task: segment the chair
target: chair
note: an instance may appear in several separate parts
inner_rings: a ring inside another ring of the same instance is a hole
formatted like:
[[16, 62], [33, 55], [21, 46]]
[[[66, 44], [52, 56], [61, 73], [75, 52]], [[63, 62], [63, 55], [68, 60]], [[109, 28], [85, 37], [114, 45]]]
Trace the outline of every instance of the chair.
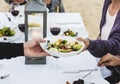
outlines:
[[[65, 12], [64, 6], [62, 0], [60, 0], [60, 2], [58, 6], [56, 7], [55, 8], [55, 9], [50, 12]], [[5, 2], [10, 3], [12, 1], [10, 0], [4, 0]], [[24, 2], [22, 3], [20, 4], [24, 4]], [[25, 3], [26, 3], [27, 2], [25, 2]]]
[[65, 12], [64, 6], [62, 0], [60, 0], [60, 2], [58, 6], [54, 9], [54, 12]]
[[5, 2], [10, 3], [10, 0], [4, 0]]

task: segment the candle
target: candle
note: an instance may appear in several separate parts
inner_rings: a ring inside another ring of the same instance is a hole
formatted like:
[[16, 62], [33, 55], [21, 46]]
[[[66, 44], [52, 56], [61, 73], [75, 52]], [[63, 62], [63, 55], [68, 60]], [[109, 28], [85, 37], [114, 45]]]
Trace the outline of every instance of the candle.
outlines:
[[40, 31], [36, 29], [33, 29], [31, 32], [32, 38], [39, 38], [40, 36]]

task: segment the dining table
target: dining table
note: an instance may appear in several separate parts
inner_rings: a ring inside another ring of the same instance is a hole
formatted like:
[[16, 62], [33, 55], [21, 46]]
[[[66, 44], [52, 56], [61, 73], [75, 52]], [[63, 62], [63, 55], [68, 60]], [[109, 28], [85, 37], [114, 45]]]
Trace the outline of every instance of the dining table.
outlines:
[[[84, 83], [87, 84], [109, 84], [102, 76], [101, 72], [98, 66], [97, 67], [97, 62], [96, 58], [92, 55], [91, 55], [89, 51], [86, 50], [77, 55], [65, 57], [60, 57], [60, 58], [56, 60], [55, 58], [51, 56], [47, 56], [46, 59], [46, 64], [32, 64], [26, 65], [25, 62], [25, 58], [24, 56], [20, 56], [15, 58], [7, 59], [2, 59], [0, 60], [0, 64], [3, 65], [4, 68], [0, 70], [0, 78], [1, 76], [10, 75], [4, 79], [0, 79], [0, 84], [66, 84], [67, 80], [68, 81], [72, 84], [75, 80], [82, 79], [85, 81], [87, 81], [90, 83]], [[49, 28], [49, 24], [52, 22], [62, 25], [62, 31], [63, 31], [67, 28], [72, 28], [74, 31], [79, 32], [78, 36], [81, 37], [86, 38], [90, 35], [89, 34], [86, 29], [81, 15], [79, 13], [73, 12], [75, 13], [48, 13], [47, 16], [47, 36], [50, 36], [51, 34]], [[8, 19], [9, 16], [12, 20], [13, 16], [8, 12], [7, 11], [8, 18], [5, 13], [6, 12], [1, 12], [0, 15], [0, 26], [8, 26], [10, 25], [10, 21]], [[22, 32], [18, 29], [16, 33], [19, 32], [19, 34], [12, 42], [18, 43], [25, 42], [25, 36], [23, 32]], [[51, 67], [56, 64], [57, 63], [62, 67], [58, 69]], [[20, 23], [24, 23], [24, 17], [20, 17], [19, 22]], [[0, 40], [0, 41], [4, 41], [2, 40]]]

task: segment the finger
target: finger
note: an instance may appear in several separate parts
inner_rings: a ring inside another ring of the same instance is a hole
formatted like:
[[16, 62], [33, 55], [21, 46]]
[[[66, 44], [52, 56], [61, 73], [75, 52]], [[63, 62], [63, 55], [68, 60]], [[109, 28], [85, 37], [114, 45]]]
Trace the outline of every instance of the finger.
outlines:
[[44, 39], [39, 39], [39, 42], [46, 42], [46, 40]]
[[100, 60], [97, 65], [97, 66], [101, 66], [104, 62], [101, 60]]
[[105, 63], [110, 62], [107, 60], [100, 60], [97, 65], [100, 66], [104, 66]]
[[42, 43], [46, 42], [46, 40], [42, 38], [39, 38], [35, 39], [35, 42], [42, 42]]
[[80, 37], [75, 38], [80, 41], [83, 41], [86, 40]]
[[100, 66], [104, 63], [108, 61], [111, 61], [107, 58], [109, 57], [103, 56], [100, 60], [97, 65]]
[[79, 38], [75, 38], [79, 41], [83, 41], [85, 45], [84, 49], [83, 50], [83, 51], [87, 49], [89, 45], [89, 40], [88, 39], [84, 39], [80, 37], [77, 37]]
[[50, 56], [50, 55], [44, 52], [40, 52], [39, 54], [38, 52], [38, 56], [42, 57], [43, 56]]
[[108, 60], [100, 64], [102, 66], [113, 66], [113, 62], [110, 60]]
[[102, 66], [110, 66], [110, 62], [106, 62], [101, 65]]

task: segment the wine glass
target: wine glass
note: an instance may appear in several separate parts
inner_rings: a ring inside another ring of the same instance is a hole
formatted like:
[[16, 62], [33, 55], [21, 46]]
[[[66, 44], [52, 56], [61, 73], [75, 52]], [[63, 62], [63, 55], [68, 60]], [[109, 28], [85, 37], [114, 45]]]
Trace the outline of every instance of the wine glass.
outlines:
[[12, 22], [14, 25], [18, 25], [18, 19], [20, 18], [16, 19], [19, 14], [19, 3], [17, 2], [13, 2], [11, 3], [10, 4], [10, 11], [12, 15], [14, 18], [12, 21]]
[[59, 63], [59, 57], [55, 56], [52, 57], [55, 58], [55, 62], [53, 64], [52, 62], [51, 68], [57, 70], [63, 69], [62, 68], [62, 67]]
[[18, 25], [18, 28], [21, 30], [19, 31], [25, 32], [25, 24], [22, 23]]
[[[50, 26], [50, 31], [53, 36], [58, 36], [60, 34], [61, 30], [61, 25], [54, 23], [53, 22]], [[62, 67], [63, 66], [59, 65], [58, 61], [59, 63], [59, 57], [55, 56], [52, 56], [55, 58], [56, 62], [56, 63], [51, 66], [52, 68], [58, 70], [62, 68]]]
[[55, 36], [59, 35], [59, 34], [61, 31], [61, 26], [58, 24], [52, 23], [50, 26], [50, 31], [53, 36]]

